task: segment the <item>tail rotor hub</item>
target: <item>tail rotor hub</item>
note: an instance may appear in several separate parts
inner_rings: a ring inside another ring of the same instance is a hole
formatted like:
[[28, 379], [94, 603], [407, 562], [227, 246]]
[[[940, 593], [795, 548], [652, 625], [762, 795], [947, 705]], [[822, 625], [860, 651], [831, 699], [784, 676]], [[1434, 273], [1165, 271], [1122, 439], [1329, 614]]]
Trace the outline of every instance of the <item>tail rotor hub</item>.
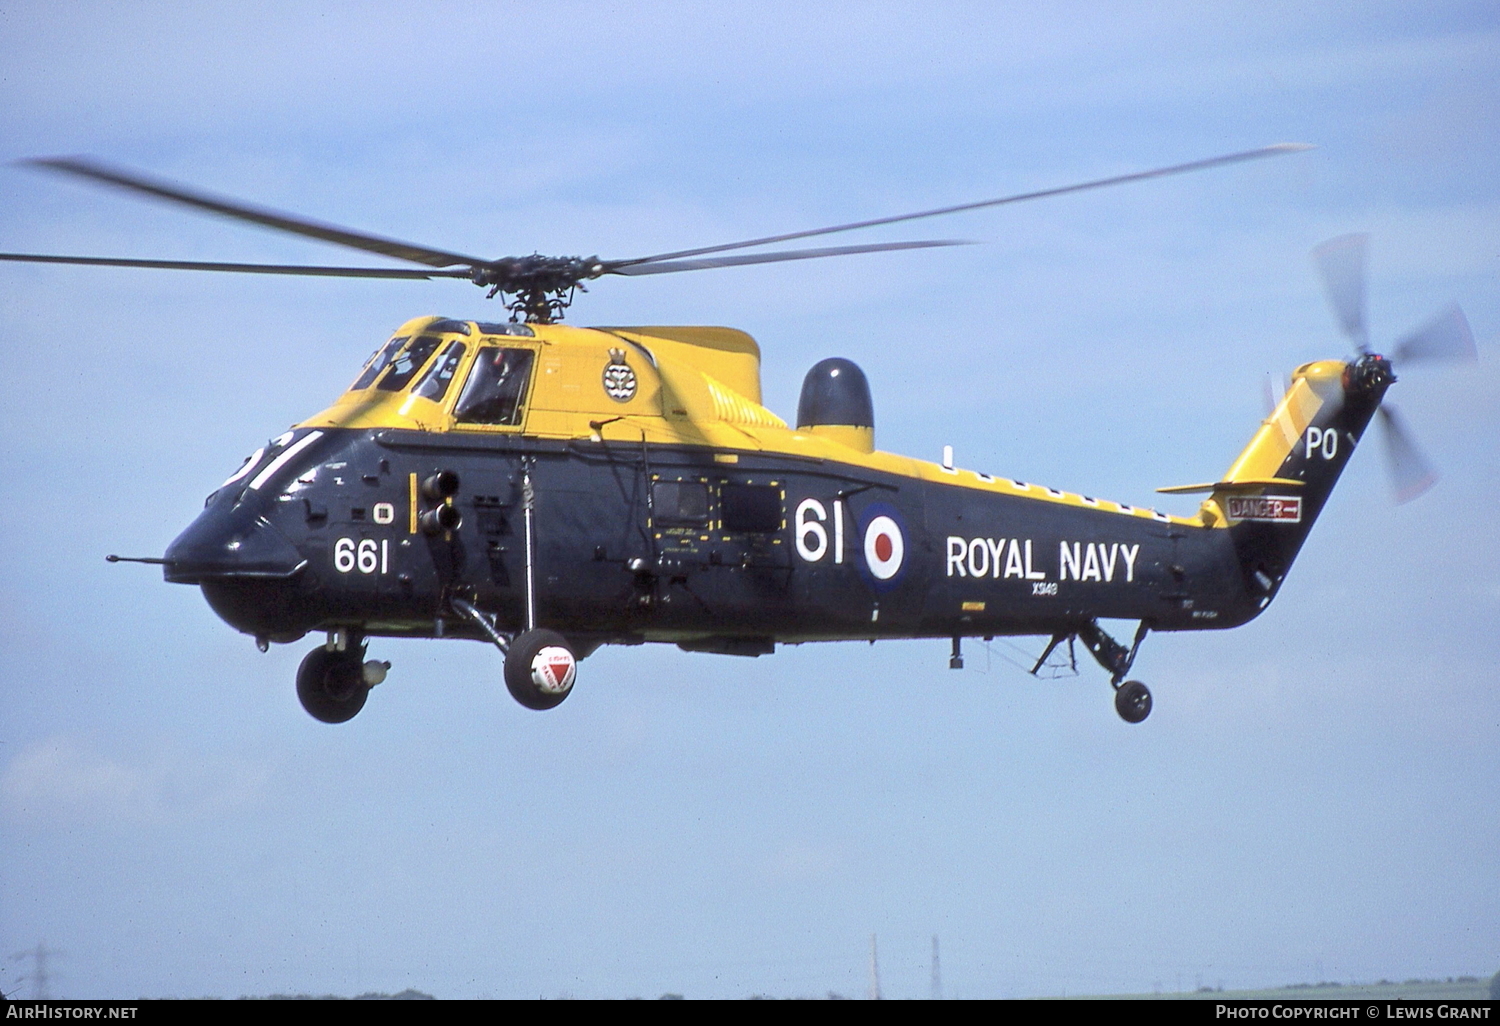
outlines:
[[1386, 388], [1397, 380], [1394, 374], [1391, 363], [1385, 356], [1374, 353], [1365, 353], [1355, 361], [1346, 365], [1343, 377], [1343, 383], [1346, 394], [1367, 394]]

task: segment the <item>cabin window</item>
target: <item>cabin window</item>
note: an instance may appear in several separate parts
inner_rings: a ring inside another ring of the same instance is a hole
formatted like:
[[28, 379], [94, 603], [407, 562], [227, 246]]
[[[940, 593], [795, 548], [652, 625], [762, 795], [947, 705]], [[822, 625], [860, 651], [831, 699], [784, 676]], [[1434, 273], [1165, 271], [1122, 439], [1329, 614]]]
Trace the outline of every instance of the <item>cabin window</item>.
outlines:
[[438, 336], [424, 335], [416, 338], [393, 359], [389, 369], [379, 382], [378, 389], [386, 391], [398, 391], [404, 388], [421, 369], [441, 341]]
[[445, 396], [454, 375], [466, 351], [465, 343], [453, 342], [446, 348], [441, 356], [413, 389], [411, 394], [437, 402], [441, 402]]
[[727, 483], [721, 489], [723, 523], [724, 529], [730, 531], [765, 533], [779, 531], [782, 525], [781, 490], [776, 486]]
[[360, 390], [369, 387], [374, 381], [377, 376], [387, 365], [395, 354], [408, 340], [409, 336], [394, 337], [372, 355], [361, 374], [351, 387], [351, 390]]
[[708, 487], [706, 483], [689, 481], [674, 482], [658, 481], [652, 484], [653, 521], [655, 525], [665, 527], [690, 527], [701, 528], [707, 526], [709, 501]]
[[454, 412], [456, 420], [461, 423], [503, 426], [514, 426], [520, 423], [524, 400], [534, 361], [534, 353], [531, 349], [483, 347], [478, 352]]

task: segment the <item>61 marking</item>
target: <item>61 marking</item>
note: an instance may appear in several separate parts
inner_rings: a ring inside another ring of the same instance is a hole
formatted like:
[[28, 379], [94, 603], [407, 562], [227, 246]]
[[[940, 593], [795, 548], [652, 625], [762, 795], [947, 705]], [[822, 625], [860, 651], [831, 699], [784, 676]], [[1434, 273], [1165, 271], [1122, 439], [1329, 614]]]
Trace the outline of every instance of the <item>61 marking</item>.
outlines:
[[[794, 521], [795, 540], [798, 553], [806, 562], [817, 562], [823, 558], [829, 547], [828, 533], [824, 525], [828, 518], [828, 512], [823, 503], [808, 497], [797, 506]], [[833, 504], [833, 560], [836, 565], [844, 562], [844, 510], [842, 500], [834, 499]]]

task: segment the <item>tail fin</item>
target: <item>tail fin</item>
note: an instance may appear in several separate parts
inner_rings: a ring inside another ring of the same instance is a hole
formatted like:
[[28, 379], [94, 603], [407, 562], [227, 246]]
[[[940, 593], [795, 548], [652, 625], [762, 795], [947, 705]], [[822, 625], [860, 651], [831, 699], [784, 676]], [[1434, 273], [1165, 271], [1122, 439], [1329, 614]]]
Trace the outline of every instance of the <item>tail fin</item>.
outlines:
[[1250, 596], [1258, 596], [1261, 609], [1273, 598], [1394, 377], [1385, 357], [1367, 353], [1350, 363], [1334, 360], [1305, 364], [1294, 371], [1291, 387], [1220, 481], [1214, 484], [1162, 490], [1212, 492], [1199, 514], [1205, 526], [1227, 525]]

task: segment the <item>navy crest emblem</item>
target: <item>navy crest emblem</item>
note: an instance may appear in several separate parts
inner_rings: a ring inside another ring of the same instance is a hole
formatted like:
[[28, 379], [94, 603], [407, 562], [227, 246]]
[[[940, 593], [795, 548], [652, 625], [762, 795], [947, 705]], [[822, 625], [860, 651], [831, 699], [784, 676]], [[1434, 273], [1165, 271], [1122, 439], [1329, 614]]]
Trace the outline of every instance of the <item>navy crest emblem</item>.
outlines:
[[611, 348], [609, 352], [610, 360], [604, 369], [602, 379], [604, 389], [611, 398], [619, 402], [629, 402], [637, 392], [638, 383], [636, 373], [626, 362], [624, 350]]

